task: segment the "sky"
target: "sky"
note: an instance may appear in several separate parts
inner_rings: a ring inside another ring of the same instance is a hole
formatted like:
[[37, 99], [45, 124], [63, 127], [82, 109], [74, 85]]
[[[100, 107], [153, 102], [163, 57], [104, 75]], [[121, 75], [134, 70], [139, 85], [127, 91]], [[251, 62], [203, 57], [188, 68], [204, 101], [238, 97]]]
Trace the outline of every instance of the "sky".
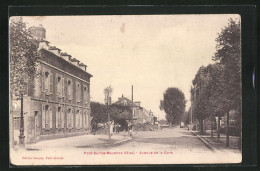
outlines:
[[93, 75], [90, 82], [90, 87], [91, 101], [104, 103], [104, 88], [110, 85], [113, 89], [112, 98], [112, 102], [116, 102], [122, 95], [131, 99], [131, 87], [134, 86], [134, 101], [140, 101], [142, 106], [148, 110], [152, 110], [155, 116], [161, 119], [165, 118], [165, 113], [159, 109], [160, 100], [163, 100], [163, 94], [168, 87], [176, 87], [183, 92], [187, 101], [186, 110], [190, 107], [190, 90], [194, 77], [200, 66], [206, 66], [210, 63], [214, 63], [212, 57], [215, 51], [217, 34], [227, 25], [229, 18], [236, 18], [240, 19], [240, 15], [222, 14], [216, 14], [214, 15], [131, 15], [77, 16], [45, 16], [23, 17], [23, 21], [26, 22], [28, 27], [42, 24], [46, 31], [46, 38], [50, 43], [51, 46], [55, 46], [87, 65], [87, 72]]

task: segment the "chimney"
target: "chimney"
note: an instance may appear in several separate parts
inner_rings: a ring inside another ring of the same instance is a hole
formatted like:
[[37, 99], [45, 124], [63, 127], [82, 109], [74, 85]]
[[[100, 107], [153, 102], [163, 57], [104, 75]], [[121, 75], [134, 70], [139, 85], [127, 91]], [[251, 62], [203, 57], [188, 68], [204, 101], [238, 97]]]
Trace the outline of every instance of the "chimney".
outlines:
[[70, 60], [74, 65], [79, 66], [79, 60], [75, 59], [77, 58], [73, 58]]
[[86, 65], [82, 63], [80, 63], [79, 66], [82, 70], [86, 71], [87, 65]]
[[49, 48], [49, 52], [50, 51], [55, 54], [55, 55], [60, 56], [60, 55], [61, 50], [60, 49], [55, 47], [56, 46], [50, 46]]
[[31, 31], [32, 36], [33, 36], [38, 40], [45, 40], [46, 36], [46, 31], [44, 27], [40, 24], [41, 25], [35, 26], [33, 26], [29, 28], [30, 33]]
[[65, 52], [66, 53], [62, 53], [60, 54], [62, 58], [63, 58], [67, 61], [70, 61], [71, 55], [70, 55]]

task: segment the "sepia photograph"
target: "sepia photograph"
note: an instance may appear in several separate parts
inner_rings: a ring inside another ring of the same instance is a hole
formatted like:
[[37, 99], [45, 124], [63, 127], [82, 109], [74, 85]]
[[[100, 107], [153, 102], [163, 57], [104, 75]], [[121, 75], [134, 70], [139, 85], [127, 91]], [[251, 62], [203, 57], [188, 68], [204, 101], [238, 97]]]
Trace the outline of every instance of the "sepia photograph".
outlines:
[[82, 15], [60, 16], [13, 16], [9, 18], [9, 131], [10, 163], [17, 166], [67, 165], [132, 165], [165, 164], [237, 164], [242, 162], [242, 100], [241, 51], [241, 17], [237, 14], [168, 14], [166, 15]]

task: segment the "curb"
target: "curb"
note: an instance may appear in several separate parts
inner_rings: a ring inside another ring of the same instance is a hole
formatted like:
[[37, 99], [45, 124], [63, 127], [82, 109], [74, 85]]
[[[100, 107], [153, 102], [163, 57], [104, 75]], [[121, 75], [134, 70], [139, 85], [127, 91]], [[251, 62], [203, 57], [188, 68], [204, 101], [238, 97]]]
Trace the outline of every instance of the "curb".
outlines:
[[220, 149], [214, 145], [210, 142], [202, 137], [196, 134], [195, 132], [191, 131], [189, 132], [191, 132], [199, 139], [204, 143], [206, 147], [207, 147], [212, 151], [217, 151], [215, 150]]

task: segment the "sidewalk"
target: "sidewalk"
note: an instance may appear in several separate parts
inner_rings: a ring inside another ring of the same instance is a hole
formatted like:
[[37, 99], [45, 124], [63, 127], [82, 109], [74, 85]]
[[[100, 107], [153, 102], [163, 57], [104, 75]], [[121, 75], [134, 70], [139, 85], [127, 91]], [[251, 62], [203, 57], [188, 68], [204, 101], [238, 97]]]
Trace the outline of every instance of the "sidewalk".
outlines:
[[218, 140], [217, 136], [217, 132], [213, 132], [213, 137], [211, 138], [210, 130], [207, 130], [205, 134], [204, 135], [200, 135], [199, 131], [194, 131], [190, 130], [193, 134], [197, 136], [207, 147], [213, 151], [222, 150], [226, 150], [237, 153], [241, 153], [240, 146], [241, 141], [240, 143], [239, 137], [233, 136], [229, 136], [229, 147], [226, 147], [226, 135], [222, 134], [220, 135], [220, 139]]
[[93, 135], [91, 134], [79, 136], [69, 137], [57, 139], [40, 141], [36, 143], [32, 144], [26, 144], [25, 148], [28, 150], [33, 150], [37, 151], [47, 149], [57, 149], [61, 148], [63, 149], [65, 148], [69, 150], [69, 149], [76, 148], [96, 148], [112, 146], [121, 144], [131, 140], [132, 138], [128, 136], [124, 136], [123, 133], [121, 134], [116, 134], [112, 135], [110, 140], [108, 139], [108, 135], [103, 134]]

